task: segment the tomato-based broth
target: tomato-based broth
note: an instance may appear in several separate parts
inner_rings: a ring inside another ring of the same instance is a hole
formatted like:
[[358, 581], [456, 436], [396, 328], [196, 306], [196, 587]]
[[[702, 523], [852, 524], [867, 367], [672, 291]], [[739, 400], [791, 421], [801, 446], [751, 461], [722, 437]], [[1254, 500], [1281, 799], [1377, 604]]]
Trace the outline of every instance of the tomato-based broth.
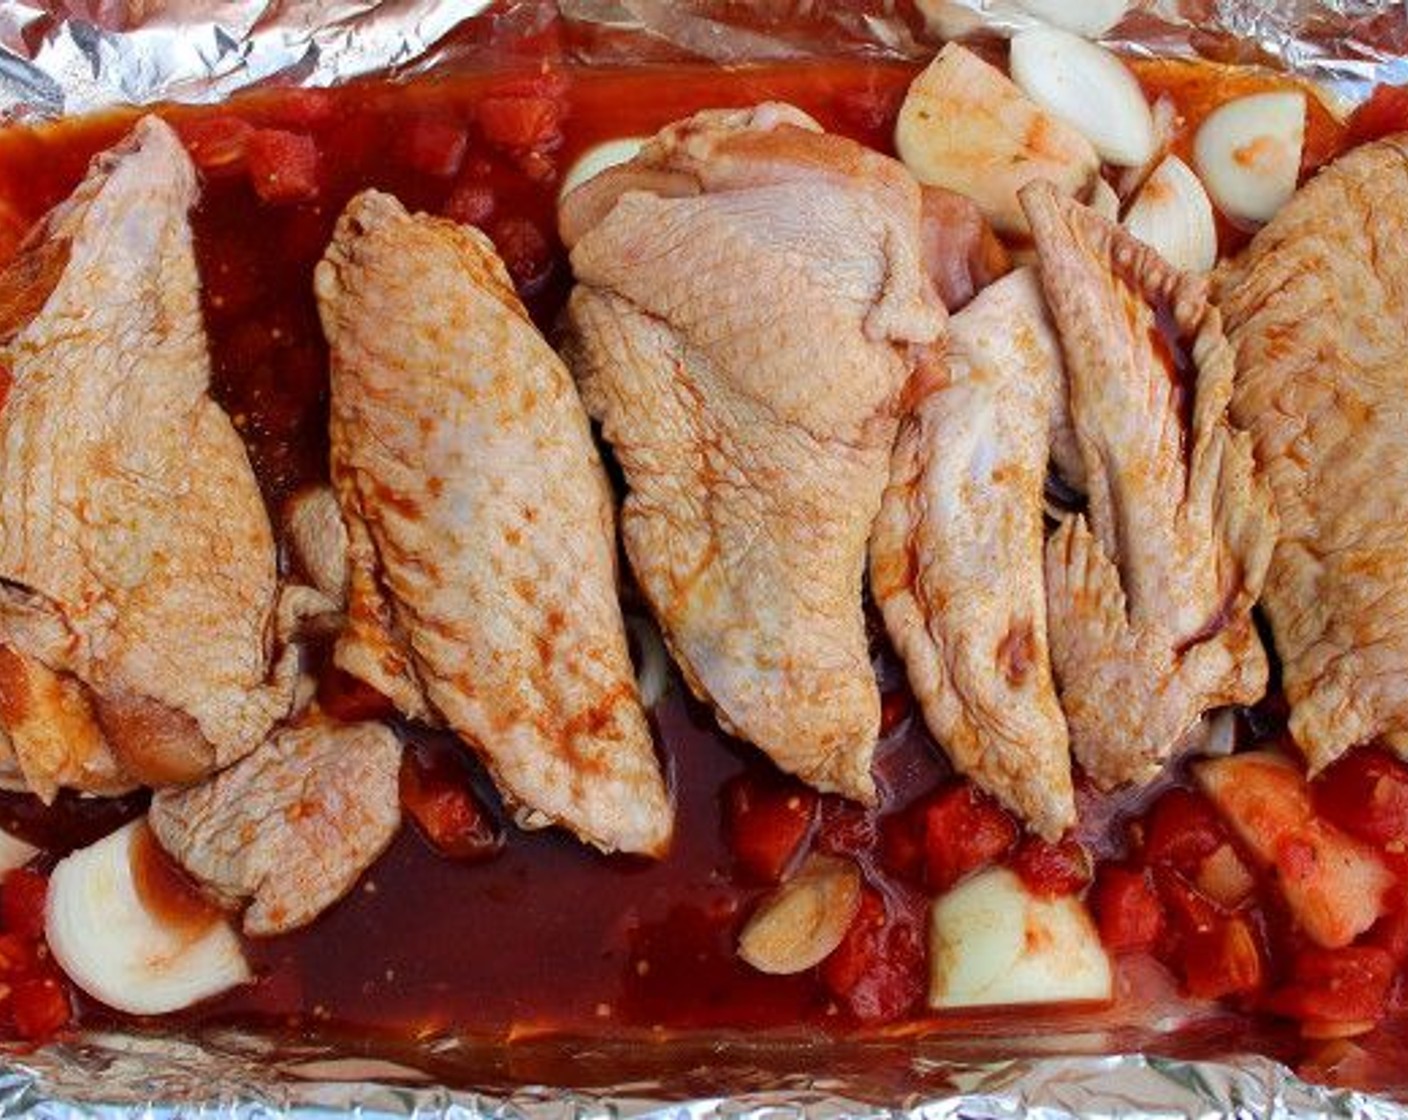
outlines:
[[[1109, 871], [1132, 847], [1130, 826], [1166, 788], [1113, 798], [1080, 788], [1081, 844], [1043, 845], [1022, 838], [1009, 816], [964, 785], [957, 785], [917, 713], [876, 618], [871, 621], [885, 717], [875, 765], [881, 804], [867, 811], [779, 776], [756, 750], [727, 738], [675, 675], [651, 722], [678, 811], [674, 843], [665, 860], [603, 856], [559, 831], [523, 832], [506, 817], [484, 772], [451, 737], [400, 724], [409, 748], [400, 786], [407, 819], [396, 841], [347, 896], [304, 931], [246, 943], [257, 981], [181, 1014], [186, 1023], [324, 1024], [418, 1038], [448, 1033], [501, 1037], [762, 1028], [848, 1032], [903, 1023], [960, 1031], [973, 1016], [925, 1016], [928, 897], [995, 858], [1053, 897], [1090, 890], [1103, 934], [1123, 955], [1114, 1010], [1073, 1007], [1056, 1020], [1071, 1027], [1138, 1021], [1170, 1000], [1183, 1018], [1207, 1017], [1235, 988], [1235, 975], [1154, 966], [1158, 936], [1138, 907], [1163, 869], [1142, 822], [1132, 835], [1156, 870]], [[408, 206], [481, 226], [495, 242], [538, 325], [551, 339], [572, 278], [553, 223], [560, 180], [579, 155], [603, 140], [644, 135], [702, 108], [788, 100], [834, 130], [886, 152], [912, 65], [841, 60], [748, 68], [530, 69], [400, 85], [362, 84], [335, 91], [264, 91], [217, 108], [168, 110], [203, 176], [193, 223], [214, 371], [214, 394], [243, 436], [276, 526], [283, 503], [302, 485], [327, 481], [327, 355], [312, 294], [312, 273], [344, 203], [367, 186], [392, 192]], [[860, 920], [825, 964], [790, 976], [764, 975], [739, 959], [736, 939], [751, 910], [806, 850], [854, 858], [865, 875]], [[75, 187], [92, 155], [120, 139], [135, 117], [115, 115], [0, 133], [0, 252], [13, 252], [27, 228]], [[21, 795], [4, 795], [0, 823], [56, 856], [92, 840], [143, 809], [142, 796], [104, 803], [63, 795], [52, 809]], [[1174, 149], [1221, 98], [1284, 81], [1185, 64], [1140, 63], [1136, 68], [1150, 98], [1169, 96], [1181, 122]], [[1204, 820], [1205, 805], [1190, 793], [1186, 804], [1160, 801], [1148, 825], [1206, 860], [1231, 841]], [[319, 688], [326, 707], [341, 714], [381, 714], [378, 699], [326, 668]], [[1316, 104], [1311, 111], [1305, 165], [1311, 171], [1345, 145], [1345, 129]], [[161, 868], [147, 868], [145, 890], [173, 890], [184, 921], [206, 920], [187, 883]], [[1268, 910], [1209, 936], [1277, 944], [1282, 917]], [[1270, 709], [1239, 721], [1241, 739], [1278, 736], [1282, 718]], [[966, 840], [936, 853], [926, 839], [936, 828]], [[83, 1000], [78, 1021], [102, 1022], [114, 1014]], [[1224, 890], [1236, 855], [1218, 856]], [[644, 612], [627, 589], [627, 613]], [[1242, 235], [1224, 227], [1225, 249]]]

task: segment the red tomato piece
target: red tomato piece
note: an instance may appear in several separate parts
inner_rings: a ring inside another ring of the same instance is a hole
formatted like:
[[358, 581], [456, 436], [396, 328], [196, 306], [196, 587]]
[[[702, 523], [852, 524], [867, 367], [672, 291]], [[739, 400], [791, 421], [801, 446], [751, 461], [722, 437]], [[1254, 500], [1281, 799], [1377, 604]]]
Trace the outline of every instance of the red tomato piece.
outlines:
[[1355, 110], [1349, 120], [1347, 138], [1350, 146], [1361, 144], [1401, 131], [1408, 130], [1408, 86], [1377, 85], [1368, 100]]
[[441, 178], [449, 178], [455, 175], [463, 162], [468, 146], [468, 133], [466, 128], [451, 120], [439, 117], [422, 116], [412, 119], [401, 134], [400, 145], [402, 157], [411, 168], [428, 175]]
[[925, 986], [924, 951], [919, 930], [914, 923], [889, 910], [879, 894], [867, 887], [862, 894], [860, 907], [839, 947], [819, 966], [823, 982], [857, 1019], [869, 1023], [887, 1022], [907, 1013], [918, 1001]]
[[1249, 922], [1239, 915], [1218, 918], [1209, 928], [1191, 933], [1181, 942], [1179, 964], [1185, 987], [1191, 996], [1212, 999], [1255, 993], [1263, 986], [1264, 968], [1261, 951]]
[[846, 121], [866, 132], [892, 131], [905, 93], [904, 88], [886, 89], [872, 87], [842, 92], [837, 99], [837, 110]]
[[32, 970], [36, 961], [36, 948], [33, 940], [18, 933], [7, 931], [0, 934], [0, 980], [10, 981], [14, 978]]
[[1395, 845], [1400, 849], [1408, 843], [1408, 766], [1379, 748], [1361, 747], [1349, 752], [1310, 784], [1316, 810], [1348, 833], [1378, 846]]
[[24, 1040], [36, 1042], [46, 1040], [70, 1022], [71, 1006], [67, 989], [61, 981], [51, 976], [26, 978], [14, 984], [11, 995], [11, 1012], [17, 1032]]
[[1365, 939], [1368, 943], [1384, 950], [1397, 962], [1408, 960], [1408, 889], [1397, 887], [1390, 891], [1386, 899], [1387, 911], [1371, 929]]
[[328, 715], [344, 722], [357, 722], [389, 718], [395, 715], [395, 705], [372, 686], [331, 664], [319, 677], [317, 697], [319, 705]]
[[1164, 929], [1164, 914], [1162, 905], [1146, 870], [1138, 870], [1111, 864], [1101, 868], [1093, 887], [1090, 902], [1103, 943], [1112, 951], [1117, 952], [1152, 948], [1158, 941]]
[[496, 203], [494, 191], [488, 184], [470, 183], [461, 183], [455, 187], [442, 208], [444, 216], [466, 225], [482, 226], [493, 216]]
[[249, 136], [246, 143], [246, 156], [249, 172], [255, 191], [264, 202], [276, 205], [310, 201], [318, 195], [318, 154], [315, 142], [309, 134], [272, 129], [258, 129]]
[[762, 883], [773, 884], [779, 882], [796, 859], [812, 830], [817, 813], [818, 797], [814, 791], [785, 776], [758, 773], [741, 775], [731, 780], [722, 791], [725, 837], [739, 869], [749, 878]]
[[1064, 837], [1054, 844], [1034, 836], [1026, 836], [1021, 842], [1010, 861], [1010, 865], [1031, 892], [1039, 897], [1050, 898], [1079, 893], [1091, 879], [1092, 869], [1089, 855], [1074, 837]]
[[255, 130], [248, 122], [232, 114], [198, 118], [180, 123], [177, 130], [192, 160], [199, 169], [208, 175], [235, 173], [244, 169], [247, 143]]
[[915, 806], [880, 818], [878, 825], [880, 863], [894, 877], [922, 886], [924, 873], [924, 849], [921, 814]]
[[1147, 864], [1167, 866], [1188, 877], [1195, 876], [1204, 859], [1214, 853], [1226, 840], [1226, 834], [1213, 806], [1201, 795], [1187, 789], [1173, 789], [1161, 796], [1154, 804], [1145, 821], [1143, 854]]
[[337, 95], [330, 90], [313, 88], [291, 88], [281, 91], [269, 112], [268, 118], [290, 128], [306, 130], [328, 122], [337, 114]]
[[504, 836], [479, 803], [462, 770], [445, 759], [415, 750], [407, 750], [403, 756], [399, 779], [400, 802], [430, 844], [441, 854], [449, 858], [464, 861], [482, 861], [495, 855], [503, 848]]
[[1383, 1016], [1395, 968], [1394, 958], [1383, 949], [1372, 946], [1353, 946], [1332, 950], [1308, 946], [1295, 956], [1290, 982], [1269, 997], [1267, 1003], [1272, 1010], [1295, 1019], [1317, 1023], [1337, 1023], [1375, 1021]]
[[871, 849], [875, 845], [877, 831], [874, 817], [867, 811], [851, 803], [829, 798], [822, 804], [820, 822], [815, 843], [817, 850], [836, 856], [853, 856]]
[[926, 885], [935, 892], [946, 891], [968, 874], [999, 860], [1015, 845], [1019, 837], [1018, 825], [998, 804], [970, 783], [966, 782], [943, 791], [923, 807], [924, 871]]
[[42, 939], [44, 932], [47, 879], [38, 872], [23, 868], [8, 871], [0, 885], [0, 922], [5, 930], [33, 940]]
[[551, 97], [512, 94], [489, 96], [480, 100], [476, 108], [479, 125], [485, 139], [494, 146], [510, 151], [530, 149], [547, 150], [556, 147], [562, 139], [560, 128], [562, 105]]
[[1177, 873], [1167, 868], [1153, 868], [1154, 882], [1166, 916], [1174, 929], [1179, 933], [1186, 936], [1206, 932], [1216, 927], [1225, 915], [1221, 909], [1190, 885]]
[[884, 738], [896, 730], [910, 715], [913, 704], [913, 696], [907, 688], [901, 687], [882, 694], [881, 702], [880, 737]]
[[546, 237], [531, 220], [520, 217], [505, 217], [493, 223], [488, 232], [520, 293], [532, 293], [546, 278], [553, 264], [551, 247]]

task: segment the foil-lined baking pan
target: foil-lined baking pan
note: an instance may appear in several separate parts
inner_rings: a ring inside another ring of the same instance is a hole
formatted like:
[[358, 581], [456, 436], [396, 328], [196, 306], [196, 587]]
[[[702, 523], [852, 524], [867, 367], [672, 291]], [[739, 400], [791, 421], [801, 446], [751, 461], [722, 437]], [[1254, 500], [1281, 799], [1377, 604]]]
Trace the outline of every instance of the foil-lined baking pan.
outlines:
[[[1408, 1109], [1387, 1096], [1317, 1082], [1353, 1086], [1363, 1053], [1354, 1042], [1331, 1047], [1305, 1077], [1276, 1062], [1277, 1042], [1216, 1021], [1192, 1034], [1171, 1024], [1134, 1032], [1015, 1036], [998, 1030], [970, 1039], [897, 1037], [847, 1042], [814, 1038], [686, 1037], [640, 1045], [611, 1039], [489, 1042], [443, 1036], [419, 1042], [219, 1032], [194, 1037], [89, 1031], [31, 1052], [12, 1048], [0, 1060], [0, 1114], [7, 1116], [412, 1116], [571, 1118], [817, 1117], [1318, 1116], [1408, 1117]], [[345, 0], [58, 0], [0, 0], [0, 115], [25, 124], [127, 103], [214, 102], [259, 85], [328, 86], [367, 76], [403, 77], [493, 64], [499, 44], [552, 28], [565, 56], [587, 65], [682, 59], [732, 65], [843, 54], [895, 58], [924, 58], [939, 35], [1008, 36], [1031, 19], [1013, 0], [753, 0], [745, 27], [734, 0]], [[1376, 82], [1408, 82], [1408, 5], [1399, 0], [1139, 0], [1105, 40], [1122, 52], [1206, 57], [1282, 68], [1314, 81], [1344, 107], [1363, 99]], [[1408, 1067], [1396, 1091], [1408, 1093]]]

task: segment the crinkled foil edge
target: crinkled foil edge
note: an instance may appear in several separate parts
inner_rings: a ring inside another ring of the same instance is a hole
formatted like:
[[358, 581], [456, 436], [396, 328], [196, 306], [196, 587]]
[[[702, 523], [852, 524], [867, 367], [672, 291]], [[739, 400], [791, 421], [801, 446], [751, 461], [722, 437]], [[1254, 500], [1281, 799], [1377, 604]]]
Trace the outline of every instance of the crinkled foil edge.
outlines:
[[[1055, 1118], [1082, 1116], [1408, 1117], [1408, 1109], [1384, 1097], [1310, 1084], [1267, 1057], [1247, 1053], [1209, 1062], [1164, 1058], [1142, 1053], [951, 1060], [914, 1054], [887, 1090], [868, 1089], [845, 1075], [736, 1071], [706, 1090], [715, 1067], [707, 1056], [683, 1078], [570, 1088], [570, 1076], [547, 1086], [496, 1080], [481, 1092], [448, 1088], [410, 1061], [348, 1056], [333, 1048], [276, 1046], [254, 1034], [202, 1041], [148, 1034], [89, 1031], [33, 1052], [0, 1051], [0, 1117], [320, 1117], [353, 1113], [366, 1118], [424, 1115], [552, 1120], [804, 1117]], [[959, 26], [971, 35], [1010, 35], [1031, 23], [1019, 0], [921, 0], [928, 25], [907, 17], [894, 0], [796, 0], [811, 17], [804, 32], [780, 18], [763, 30], [732, 25], [728, 0], [502, 0], [485, 13], [485, 0], [179, 0], [69, 5], [88, 14], [62, 16], [66, 5], [0, 0], [0, 119], [25, 124], [124, 104], [220, 101], [241, 90], [264, 85], [328, 86], [371, 75], [403, 76], [492, 63], [495, 44], [561, 23], [576, 32], [566, 49], [577, 62], [618, 64], [636, 57], [696, 59], [727, 65], [845, 53], [922, 58], [937, 32]], [[1408, 6], [1401, 0], [1138, 0], [1104, 41], [1129, 53], [1207, 57], [1281, 67], [1315, 81], [1344, 108], [1360, 101], [1377, 81], [1408, 82]]]

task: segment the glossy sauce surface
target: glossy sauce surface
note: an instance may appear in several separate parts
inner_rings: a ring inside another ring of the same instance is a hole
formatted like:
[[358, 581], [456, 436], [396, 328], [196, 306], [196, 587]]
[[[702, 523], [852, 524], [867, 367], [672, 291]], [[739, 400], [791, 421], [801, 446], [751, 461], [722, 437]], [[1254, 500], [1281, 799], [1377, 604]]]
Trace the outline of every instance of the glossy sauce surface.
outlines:
[[[504, 851], [484, 862], [460, 863], [438, 856], [410, 824], [352, 894], [305, 931], [249, 945], [259, 982], [187, 1014], [192, 1022], [330, 1023], [415, 1037], [449, 1033], [523, 1038], [553, 1032], [613, 1034], [699, 1028], [855, 1029], [813, 972], [791, 977], [762, 976], [735, 959], [736, 934], [763, 888], [740, 879], [721, 824], [721, 792], [730, 778], [770, 770], [757, 752], [727, 739], [676, 679], [654, 714], [657, 738], [679, 807], [675, 847], [663, 863], [603, 856], [558, 833], [525, 833], [509, 826]], [[697, 109], [784, 99], [815, 115], [825, 126], [887, 151], [895, 113], [914, 67], [853, 60], [725, 71], [710, 68], [572, 72], [561, 75], [562, 139], [544, 161], [528, 161], [485, 140], [474, 109], [483, 98], [542, 74], [469, 76], [406, 87], [363, 85], [332, 93], [264, 93], [220, 109], [256, 125], [309, 133], [319, 150], [318, 194], [314, 202], [269, 206], [242, 175], [208, 174], [193, 221], [215, 372], [214, 391], [245, 439], [276, 524], [282, 502], [301, 485], [326, 480], [326, 356], [311, 291], [311, 275], [343, 203], [369, 185], [394, 193], [412, 208], [443, 212], [465, 187], [489, 188], [494, 203], [485, 228], [522, 248], [525, 226], [540, 238], [524, 268], [523, 294], [541, 328], [550, 335], [571, 279], [552, 225], [558, 178], [580, 153], [600, 140], [646, 134]], [[133, 118], [112, 117], [0, 134], [0, 254], [78, 181], [90, 156], [120, 138]], [[56, 810], [41, 811], [31, 799], [5, 796], [0, 819], [58, 852], [87, 842], [141, 809], [140, 797], [109, 807], [64, 797]], [[948, 771], [912, 710], [876, 750], [883, 815], [934, 789]], [[871, 885], [896, 907], [914, 907], [913, 892], [888, 878], [874, 855], [875, 816], [824, 798], [819, 826], [870, 838], [858, 857]], [[1139, 67], [1147, 89], [1173, 97], [1189, 123], [1200, 118], [1223, 77], [1154, 64]], [[427, 121], [466, 138], [466, 148], [451, 175], [416, 169], [409, 146]], [[1100, 854], [1122, 845], [1121, 804], [1084, 792], [1082, 838]], [[1129, 980], [1121, 1004], [1094, 1020], [1072, 1011], [1064, 1021], [1072, 1027], [1145, 1015], [1152, 1003], [1170, 998], [1166, 980]], [[902, 695], [901, 676], [877, 636], [882, 689]], [[429, 752], [459, 752], [446, 738], [407, 728], [405, 733]], [[1317, 152], [1335, 147], [1338, 125], [1312, 125]], [[179, 109], [169, 115], [180, 129], [213, 113]], [[929, 1025], [938, 1030], [965, 1030], [965, 1017]], [[89, 1005], [86, 1021], [101, 1021], [104, 1011]]]

